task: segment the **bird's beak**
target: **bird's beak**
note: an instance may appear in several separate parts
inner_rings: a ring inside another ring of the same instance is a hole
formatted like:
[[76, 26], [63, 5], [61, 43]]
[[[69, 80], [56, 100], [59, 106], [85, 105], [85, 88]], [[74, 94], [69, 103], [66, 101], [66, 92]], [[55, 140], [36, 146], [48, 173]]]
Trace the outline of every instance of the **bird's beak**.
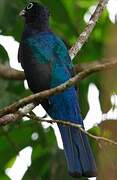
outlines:
[[19, 14], [19, 16], [25, 16], [26, 10], [22, 10]]

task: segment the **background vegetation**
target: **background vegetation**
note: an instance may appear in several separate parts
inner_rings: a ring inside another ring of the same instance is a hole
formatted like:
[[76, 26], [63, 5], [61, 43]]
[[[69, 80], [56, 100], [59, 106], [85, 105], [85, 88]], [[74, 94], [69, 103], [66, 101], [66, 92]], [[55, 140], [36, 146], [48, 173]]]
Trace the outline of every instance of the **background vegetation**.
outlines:
[[[23, 177], [24, 180], [57, 180], [64, 179], [71, 180], [72, 178], [67, 175], [66, 163], [65, 161], [63, 152], [58, 148], [55, 136], [52, 128], [45, 129], [40, 125], [32, 121], [19, 121], [19, 122], [5, 126], [0, 128], [0, 179], [5, 180], [9, 179], [5, 173], [5, 169], [12, 166], [19, 151], [28, 146], [33, 147], [32, 159], [32, 163]], [[51, 12], [51, 24], [53, 31], [63, 39], [69, 48], [74, 43], [85, 26], [84, 15], [92, 5], [95, 5], [96, 0], [50, 0], [52, 1], [42, 0], [43, 3], [48, 6]], [[89, 63], [97, 60], [101, 61], [102, 58], [106, 58], [117, 57], [117, 43], [116, 39], [117, 25], [110, 22], [107, 10], [105, 10], [95, 29], [91, 35], [88, 41], [74, 60], [74, 64], [78, 63]], [[94, 74], [81, 82], [79, 89], [80, 106], [81, 108], [82, 116], [85, 117], [89, 109], [87, 99], [88, 88], [90, 83], [95, 83], [99, 89], [101, 106], [103, 113], [109, 112], [110, 108], [117, 108], [114, 106], [112, 107], [110, 100], [113, 93], [117, 93], [117, 70], [116, 66], [113, 70]], [[1, 34], [13, 36], [19, 42], [23, 28], [23, 20], [18, 15], [20, 11], [28, 3], [24, 0], [19, 1], [15, 0], [10, 1], [8, 0], [0, 0], [0, 24]], [[95, 155], [99, 171], [99, 180], [115, 180], [117, 177], [117, 148], [108, 144], [101, 144], [101, 149], [94, 140], [90, 139]], [[25, 90], [23, 82], [5, 80], [0, 77], [0, 108], [10, 104], [27, 95], [31, 94], [30, 90]], [[117, 140], [117, 134], [116, 121], [110, 120], [103, 122], [97, 127], [92, 128], [90, 132], [97, 135], [102, 135]], [[5, 64], [9, 64], [9, 58], [4, 48], [0, 45], [0, 63]], [[35, 142], [31, 137], [34, 132], [39, 133], [39, 137]]]

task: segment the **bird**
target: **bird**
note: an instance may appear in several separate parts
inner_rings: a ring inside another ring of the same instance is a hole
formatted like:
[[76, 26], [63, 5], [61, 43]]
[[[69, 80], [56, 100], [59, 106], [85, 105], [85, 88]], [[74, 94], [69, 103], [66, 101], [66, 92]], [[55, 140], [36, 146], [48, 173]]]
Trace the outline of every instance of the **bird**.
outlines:
[[[18, 61], [20, 62], [23, 69], [30, 89], [32, 93], [36, 93], [56, 87], [60, 85], [68, 80], [74, 76], [73, 65], [66, 46], [64, 42], [56, 35], [52, 32], [49, 22], [50, 12], [48, 8], [44, 5], [40, 3], [34, 1], [30, 1], [26, 7], [20, 12], [20, 16], [24, 16], [24, 29], [21, 38], [18, 53]], [[69, 175], [75, 178], [82, 177], [93, 177], [97, 176], [97, 169], [94, 156], [88, 139], [87, 135], [81, 131], [77, 128], [73, 127], [60, 125], [58, 124], [63, 143], [64, 149], [67, 165]], [[82, 128], [84, 128], [83, 121], [82, 117], [81, 117], [77, 90], [74, 85], [63, 92], [58, 94], [51, 96], [47, 99], [42, 101], [41, 104], [51, 118], [57, 120], [69, 121], [72, 123], [80, 124]]]

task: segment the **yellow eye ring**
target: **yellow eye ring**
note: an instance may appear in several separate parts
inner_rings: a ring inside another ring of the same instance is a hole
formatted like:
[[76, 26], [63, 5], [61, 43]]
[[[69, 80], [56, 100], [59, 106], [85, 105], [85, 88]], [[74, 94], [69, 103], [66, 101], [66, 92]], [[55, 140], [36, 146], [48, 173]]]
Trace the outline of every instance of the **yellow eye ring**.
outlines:
[[28, 4], [27, 9], [31, 9], [33, 7], [33, 3], [29, 3], [29, 6]]

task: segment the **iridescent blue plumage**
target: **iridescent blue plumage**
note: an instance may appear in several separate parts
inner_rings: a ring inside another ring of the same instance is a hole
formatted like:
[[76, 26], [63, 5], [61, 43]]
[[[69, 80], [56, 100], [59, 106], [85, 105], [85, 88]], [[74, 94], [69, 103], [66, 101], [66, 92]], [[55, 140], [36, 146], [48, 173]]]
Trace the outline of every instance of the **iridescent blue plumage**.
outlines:
[[[19, 52], [19, 59], [24, 69], [27, 80], [30, 88], [34, 93], [57, 86], [61, 84], [70, 79], [73, 74], [73, 66], [71, 61], [66, 47], [64, 43], [56, 36], [52, 33], [48, 27], [48, 23], [43, 23], [48, 20], [45, 14], [46, 12], [45, 8], [41, 5], [34, 3], [33, 8], [36, 6], [36, 13], [42, 12], [42, 8], [45, 13], [39, 14], [39, 20], [36, 15], [34, 19], [34, 11], [30, 24], [29, 14], [24, 16], [27, 18], [28, 16], [28, 23], [26, 20], [26, 26], [22, 38], [20, 45]], [[60, 132], [62, 137], [69, 173], [74, 177], [78, 177], [83, 176], [91, 177], [96, 175], [96, 167], [92, 152], [86, 135], [82, 132], [76, 128], [59, 125]], [[48, 102], [47, 100], [41, 103], [49, 115], [54, 119], [58, 119], [65, 120], [79, 124], [83, 125], [83, 121], [80, 115], [79, 105], [78, 102], [77, 93], [74, 86], [59, 94], [49, 97]], [[38, 20], [40, 24], [36, 25]], [[37, 11], [38, 8], [41, 8], [41, 10]], [[44, 16], [45, 19], [41, 18]]]
[[68, 53], [67, 49], [63, 42], [56, 36], [51, 32], [40, 32], [42, 33], [37, 33], [37, 34], [31, 37], [27, 38], [27, 45], [32, 49], [34, 58], [38, 62], [36, 63], [44, 64], [48, 64], [48, 62], [51, 66], [51, 83], [50, 87], [54, 87], [61, 84], [70, 78], [71, 76], [73, 66], [69, 56]]

